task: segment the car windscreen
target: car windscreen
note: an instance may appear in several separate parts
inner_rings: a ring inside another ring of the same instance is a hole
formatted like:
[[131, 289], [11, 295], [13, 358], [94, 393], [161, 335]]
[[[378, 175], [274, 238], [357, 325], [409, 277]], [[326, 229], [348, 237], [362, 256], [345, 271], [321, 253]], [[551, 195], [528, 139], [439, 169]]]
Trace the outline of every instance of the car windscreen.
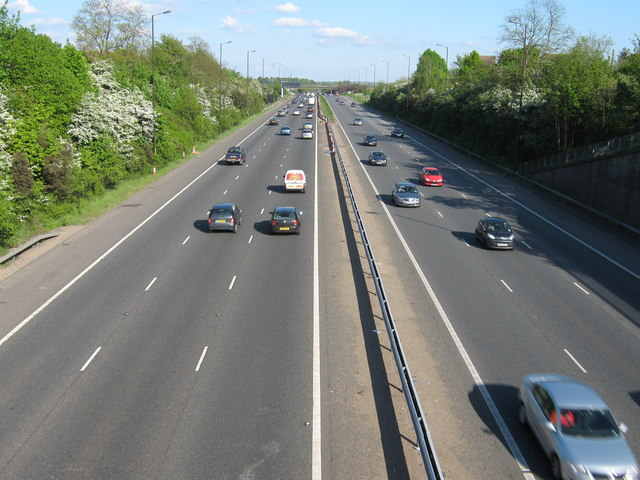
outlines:
[[508, 234], [512, 233], [512, 231], [508, 224], [504, 222], [490, 222], [489, 225], [489, 230], [490, 230], [494, 232], [504, 234]]
[[619, 429], [614, 419], [609, 410], [582, 409], [561, 409], [560, 423], [563, 433], [567, 435], [589, 437], [609, 437], [619, 435]]

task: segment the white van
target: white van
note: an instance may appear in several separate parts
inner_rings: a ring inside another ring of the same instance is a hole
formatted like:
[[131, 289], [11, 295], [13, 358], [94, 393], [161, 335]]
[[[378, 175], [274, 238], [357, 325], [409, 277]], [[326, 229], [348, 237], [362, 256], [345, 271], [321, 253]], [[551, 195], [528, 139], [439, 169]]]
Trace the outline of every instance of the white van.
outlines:
[[284, 182], [285, 192], [294, 191], [299, 191], [303, 193], [305, 192], [306, 184], [306, 176], [304, 170], [288, 170], [284, 176]]

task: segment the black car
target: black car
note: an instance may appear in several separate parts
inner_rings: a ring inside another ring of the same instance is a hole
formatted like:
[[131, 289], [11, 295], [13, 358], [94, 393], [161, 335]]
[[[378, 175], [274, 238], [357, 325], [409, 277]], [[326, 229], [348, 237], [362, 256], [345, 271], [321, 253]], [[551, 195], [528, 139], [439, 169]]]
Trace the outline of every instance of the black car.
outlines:
[[364, 137], [363, 141], [363, 145], [368, 146], [377, 146], [377, 139], [375, 136], [371, 135], [368, 135]]
[[368, 161], [370, 165], [386, 166], [388, 161], [388, 158], [386, 154], [382, 151], [381, 151], [376, 150], [371, 152], [368, 158]]
[[402, 129], [398, 127], [396, 127], [392, 129], [391, 134], [392, 137], [404, 138], [404, 133]]
[[279, 119], [276, 117], [274, 117], [269, 120], [269, 125], [278, 125], [279, 123]]
[[515, 242], [515, 235], [508, 223], [505, 219], [498, 217], [484, 217], [479, 222], [475, 231], [476, 238], [479, 242], [483, 243], [486, 248], [501, 249], [513, 249]]
[[302, 212], [299, 212], [295, 207], [289, 206], [275, 208], [271, 213], [270, 230], [271, 234], [280, 233], [293, 233], [299, 236], [301, 227], [301, 218]]
[[236, 233], [238, 227], [241, 223], [241, 215], [242, 211], [238, 208], [236, 204], [230, 203], [219, 203], [212, 206], [208, 213], [208, 231], [224, 230], [228, 230]]
[[243, 147], [238, 146], [234, 146], [229, 148], [227, 153], [225, 157], [227, 163], [232, 164], [237, 164], [239, 165], [245, 162], [246, 158], [246, 153]]

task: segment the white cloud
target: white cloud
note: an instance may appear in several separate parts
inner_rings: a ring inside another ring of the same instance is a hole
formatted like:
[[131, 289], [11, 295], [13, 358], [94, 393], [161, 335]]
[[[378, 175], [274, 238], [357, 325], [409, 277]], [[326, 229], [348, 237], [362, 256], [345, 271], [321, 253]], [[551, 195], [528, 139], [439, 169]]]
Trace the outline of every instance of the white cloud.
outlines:
[[30, 4], [29, 0], [16, 0], [7, 4], [7, 8], [11, 11], [19, 11], [23, 14], [36, 14], [40, 13], [35, 7]]
[[234, 31], [238, 33], [249, 32], [253, 31], [251, 25], [245, 24], [244, 25], [239, 22], [238, 19], [230, 16], [227, 16], [222, 22], [220, 26], [222, 28]]
[[339, 27], [324, 27], [316, 29], [316, 34], [322, 37], [331, 38], [354, 38], [358, 37], [358, 33], [352, 30]]
[[356, 31], [340, 27], [324, 27], [316, 29], [315, 34], [321, 38], [320, 43], [326, 44], [333, 40], [353, 40], [356, 45], [373, 45], [374, 41], [370, 37], [357, 33]]
[[37, 18], [30, 22], [31, 25], [53, 25], [51, 26], [60, 25], [65, 25], [69, 22], [61, 18], [55, 18], [49, 19], [41, 18]]
[[274, 7], [274, 10], [282, 12], [292, 13], [296, 12], [300, 10], [300, 7], [297, 6], [290, 2], [288, 2], [281, 5]]
[[302, 27], [309, 26], [308, 22], [300, 18], [290, 17], [283, 17], [273, 21], [273, 25], [278, 26], [284, 26], [291, 27], [289, 26]]

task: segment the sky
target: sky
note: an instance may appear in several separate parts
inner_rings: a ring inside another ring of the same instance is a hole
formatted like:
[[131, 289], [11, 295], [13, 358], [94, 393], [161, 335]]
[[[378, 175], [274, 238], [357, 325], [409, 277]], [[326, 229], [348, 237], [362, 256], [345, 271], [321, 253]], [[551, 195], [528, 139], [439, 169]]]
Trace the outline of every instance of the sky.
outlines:
[[[221, 43], [231, 41], [222, 47], [223, 65], [246, 76], [249, 57], [249, 76], [297, 77], [329, 82], [346, 81], [394, 81], [414, 72], [419, 56], [427, 49], [433, 49], [453, 67], [457, 56], [476, 50], [481, 55], [495, 55], [509, 46], [499, 41], [500, 27], [506, 24], [511, 13], [527, 6], [527, 0], [459, 0], [455, 2], [422, 0], [188, 0], [128, 0], [128, 4], [138, 4], [148, 16], [170, 10], [168, 14], [154, 15], [155, 41], [163, 34], [169, 34], [188, 44], [192, 37], [200, 37], [208, 44], [212, 53], [218, 58]], [[580, 34], [595, 34], [611, 37], [616, 55], [622, 48], [632, 48], [635, 34], [640, 35], [640, 0], [557, 0], [565, 9], [564, 23]], [[20, 24], [31, 26], [62, 44], [75, 39], [69, 23], [83, 5], [83, 0], [8, 0], [9, 14], [20, 12]]]

